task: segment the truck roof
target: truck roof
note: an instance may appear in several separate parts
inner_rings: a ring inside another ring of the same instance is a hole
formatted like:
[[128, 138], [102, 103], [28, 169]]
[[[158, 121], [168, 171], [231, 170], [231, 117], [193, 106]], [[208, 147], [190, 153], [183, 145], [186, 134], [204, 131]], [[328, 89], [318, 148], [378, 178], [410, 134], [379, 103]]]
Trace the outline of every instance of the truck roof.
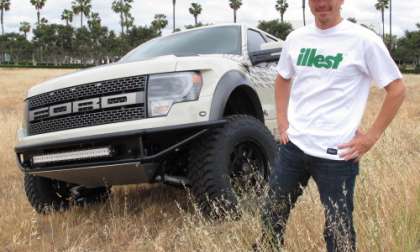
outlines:
[[173, 33], [162, 36], [160, 37], [164, 37], [171, 36], [177, 34], [183, 33], [195, 30], [207, 29], [210, 28], [217, 27], [232, 26], [236, 26], [241, 27], [242, 30], [251, 29], [256, 30], [272, 38], [280, 41], [281, 39], [278, 38], [273, 35], [266, 32], [262, 30], [255, 27], [244, 24], [238, 23], [223, 23], [219, 24], [216, 24], [212, 25], [204, 26], [188, 29]]

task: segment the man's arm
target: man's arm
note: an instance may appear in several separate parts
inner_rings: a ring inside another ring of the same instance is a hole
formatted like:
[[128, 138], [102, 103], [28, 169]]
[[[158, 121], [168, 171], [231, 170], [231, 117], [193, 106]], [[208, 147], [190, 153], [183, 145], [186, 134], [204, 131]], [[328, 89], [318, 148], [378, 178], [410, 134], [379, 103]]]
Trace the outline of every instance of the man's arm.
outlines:
[[275, 95], [277, 115], [277, 123], [279, 134], [280, 142], [285, 145], [289, 140], [286, 131], [289, 126], [287, 114], [289, 100], [291, 87], [291, 79], [285, 79], [280, 75], [278, 73], [275, 83]]
[[391, 122], [397, 113], [399, 109], [402, 104], [405, 97], [406, 89], [404, 83], [401, 79], [397, 79], [392, 82], [384, 87], [387, 93], [386, 95], [380, 111], [376, 119], [366, 134], [365, 134], [358, 130], [355, 137], [348, 143], [337, 146], [341, 149], [349, 149], [343, 153], [339, 156], [347, 160], [354, 159], [358, 160], [367, 152], [368, 152], [379, 139], [382, 134]]

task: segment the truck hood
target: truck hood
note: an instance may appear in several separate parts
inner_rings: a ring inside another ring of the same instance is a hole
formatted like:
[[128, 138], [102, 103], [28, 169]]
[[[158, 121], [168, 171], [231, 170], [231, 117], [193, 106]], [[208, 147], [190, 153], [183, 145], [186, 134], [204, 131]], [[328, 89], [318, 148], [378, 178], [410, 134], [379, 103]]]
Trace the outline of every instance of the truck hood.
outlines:
[[150, 74], [164, 72], [171, 72], [175, 71], [177, 61], [175, 56], [166, 56], [162, 57], [156, 58], [150, 60], [144, 61], [125, 63], [116, 63], [90, 68], [67, 74], [41, 83], [28, 90], [27, 98], [37, 95], [48, 92], [73, 86], [101, 81], [128, 77], [132, 76]]
[[171, 55], [154, 58], [149, 60], [126, 63], [117, 63], [90, 68], [67, 74], [41, 83], [28, 90], [27, 98], [52, 91], [69, 87], [90, 83], [107, 80], [122, 78], [139, 75], [144, 75], [179, 71], [198, 70], [205, 70], [217, 68], [221, 66], [220, 61], [224, 61], [232, 66], [241, 62], [241, 56], [209, 55], [201, 55], [186, 57], [178, 57]]

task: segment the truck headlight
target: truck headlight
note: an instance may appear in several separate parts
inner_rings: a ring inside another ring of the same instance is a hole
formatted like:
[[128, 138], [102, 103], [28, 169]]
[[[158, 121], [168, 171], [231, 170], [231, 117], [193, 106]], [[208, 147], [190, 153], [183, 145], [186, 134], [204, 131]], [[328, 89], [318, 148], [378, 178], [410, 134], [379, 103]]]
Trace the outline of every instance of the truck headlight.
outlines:
[[151, 117], [166, 116], [174, 103], [198, 100], [202, 85], [202, 78], [200, 73], [196, 72], [180, 72], [178, 73], [158, 74], [149, 76], [148, 89], [148, 115]]
[[22, 117], [21, 126], [17, 131], [17, 139], [20, 141], [23, 137], [27, 136], [28, 128], [28, 121], [29, 107], [28, 102], [26, 99], [24, 102], [23, 116]]

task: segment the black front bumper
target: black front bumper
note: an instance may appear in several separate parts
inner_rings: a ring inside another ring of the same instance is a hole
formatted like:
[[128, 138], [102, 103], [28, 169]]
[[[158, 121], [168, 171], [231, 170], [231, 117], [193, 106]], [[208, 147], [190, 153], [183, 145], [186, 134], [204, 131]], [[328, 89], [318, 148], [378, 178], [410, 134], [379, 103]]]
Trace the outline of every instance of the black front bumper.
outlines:
[[[152, 182], [159, 172], [160, 163], [173, 153], [176, 150], [182, 149], [195, 139], [203, 134], [210, 128], [224, 126], [225, 120], [215, 121], [149, 129], [130, 131], [119, 133], [104, 134], [87, 137], [83, 137], [32, 145], [19, 145], [15, 147], [18, 163], [22, 171], [25, 173], [61, 180], [73, 183], [95, 186], [106, 183], [111, 184], [127, 184], [145, 182]], [[34, 164], [32, 156], [58, 153], [97, 148], [110, 147], [113, 153], [111, 157], [82, 160], [64, 161], [39, 164]]]

